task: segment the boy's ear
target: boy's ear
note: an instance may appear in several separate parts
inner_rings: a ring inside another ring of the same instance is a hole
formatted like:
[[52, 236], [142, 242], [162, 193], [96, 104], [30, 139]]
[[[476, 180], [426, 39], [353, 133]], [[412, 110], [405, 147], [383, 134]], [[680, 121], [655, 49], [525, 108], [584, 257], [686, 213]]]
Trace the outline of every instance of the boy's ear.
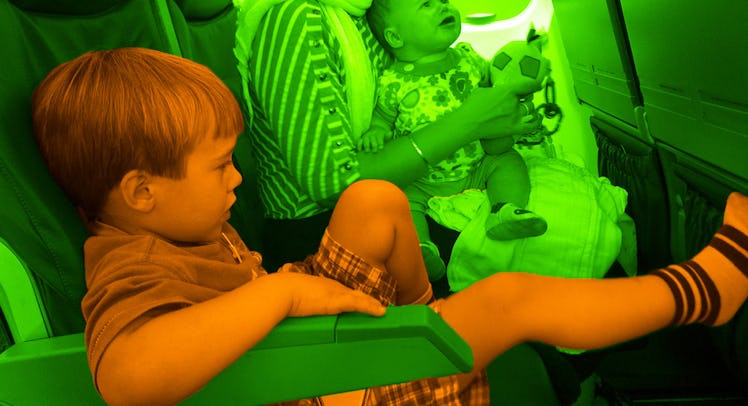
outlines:
[[155, 205], [155, 197], [152, 192], [151, 187], [151, 176], [147, 172], [140, 170], [131, 170], [124, 175], [120, 182], [119, 190], [125, 204], [132, 209], [141, 212], [150, 212]]
[[391, 48], [396, 49], [403, 47], [403, 41], [396, 29], [391, 27], [387, 27], [384, 31], [384, 38], [385, 40]]

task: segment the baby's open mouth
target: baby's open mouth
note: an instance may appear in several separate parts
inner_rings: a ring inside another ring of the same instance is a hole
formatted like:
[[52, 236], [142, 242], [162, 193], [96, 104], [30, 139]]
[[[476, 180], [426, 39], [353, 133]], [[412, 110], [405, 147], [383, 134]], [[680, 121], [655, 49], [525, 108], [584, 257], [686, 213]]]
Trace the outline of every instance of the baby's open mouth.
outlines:
[[440, 24], [441, 25], [448, 25], [453, 23], [457, 21], [456, 20], [454, 16], [448, 16], [450, 17], [446, 17]]

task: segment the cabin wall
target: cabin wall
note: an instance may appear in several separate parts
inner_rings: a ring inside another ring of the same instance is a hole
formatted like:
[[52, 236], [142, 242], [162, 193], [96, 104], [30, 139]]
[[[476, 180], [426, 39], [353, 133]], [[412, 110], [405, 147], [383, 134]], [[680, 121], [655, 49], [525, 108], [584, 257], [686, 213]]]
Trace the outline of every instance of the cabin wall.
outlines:
[[[463, 31], [457, 42], [469, 42], [477, 52], [488, 59], [507, 42], [524, 39], [531, 24], [538, 30], [544, 30], [548, 33], [549, 43], [543, 50], [544, 55], [551, 61], [552, 77], [556, 83], [557, 95], [557, 103], [563, 111], [563, 119], [559, 131], [553, 135], [553, 141], [558, 151], [564, 156], [573, 161], [581, 164], [592, 173], [597, 175], [597, 148], [594, 136], [589, 124], [589, 119], [592, 113], [589, 107], [578, 102], [574, 90], [574, 86], [564, 47], [553, 11], [551, 0], [531, 0], [527, 8], [513, 18], [481, 25], [471, 24], [463, 14]], [[543, 99], [542, 93], [537, 93], [536, 100], [539, 104]], [[490, 3], [484, 6], [490, 9]], [[474, 6], [469, 10], [476, 11]]]

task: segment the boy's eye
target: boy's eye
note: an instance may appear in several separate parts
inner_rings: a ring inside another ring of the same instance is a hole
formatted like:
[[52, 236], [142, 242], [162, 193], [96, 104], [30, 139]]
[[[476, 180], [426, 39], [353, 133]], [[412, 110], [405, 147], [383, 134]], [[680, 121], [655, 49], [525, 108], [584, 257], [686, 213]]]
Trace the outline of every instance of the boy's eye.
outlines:
[[422, 4], [422, 7], [427, 8], [431, 6], [431, 1], [427, 1]]
[[226, 170], [229, 166], [233, 165], [233, 160], [229, 160], [219, 166], [218, 169], [222, 170]]

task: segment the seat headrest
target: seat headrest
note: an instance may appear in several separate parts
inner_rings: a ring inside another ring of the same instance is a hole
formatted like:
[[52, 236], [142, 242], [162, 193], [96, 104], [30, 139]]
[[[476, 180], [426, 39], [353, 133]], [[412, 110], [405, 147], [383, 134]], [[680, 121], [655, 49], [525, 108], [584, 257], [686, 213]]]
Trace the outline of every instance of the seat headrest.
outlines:
[[207, 20], [221, 13], [228, 8], [233, 6], [232, 0], [174, 0], [180, 8], [182, 12], [187, 20]]
[[9, 2], [19, 9], [30, 12], [71, 15], [81, 16], [98, 14], [111, 9], [119, 4], [128, 2], [128, 0], [10, 0]]

